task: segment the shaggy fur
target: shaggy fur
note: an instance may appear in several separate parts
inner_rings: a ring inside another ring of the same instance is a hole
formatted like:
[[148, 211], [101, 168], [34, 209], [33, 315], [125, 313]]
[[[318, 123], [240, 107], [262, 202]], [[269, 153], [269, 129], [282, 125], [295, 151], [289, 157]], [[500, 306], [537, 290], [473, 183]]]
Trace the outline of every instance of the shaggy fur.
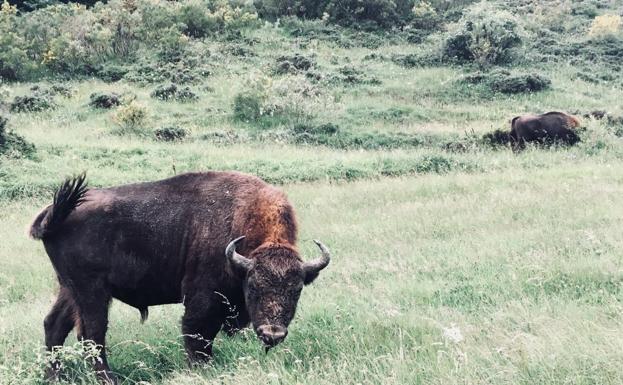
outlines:
[[542, 144], [552, 144], [557, 143], [561, 144], [572, 145], [580, 141], [580, 139], [575, 130], [580, 126], [580, 122], [576, 117], [560, 112], [550, 112], [540, 115], [526, 115], [513, 118], [511, 124], [511, 131], [509, 135], [514, 148], [519, 149], [525, 148], [525, 144], [529, 142], [534, 142]]
[[[104, 347], [109, 303], [113, 297], [138, 309], [145, 320], [149, 306], [183, 302], [185, 309], [182, 325], [187, 354], [191, 361], [204, 360], [212, 355], [212, 341], [221, 328], [232, 333], [252, 322], [259, 337], [268, 346], [273, 346], [282, 340], [293, 317], [302, 287], [314, 279], [322, 267], [309, 271], [296, 250], [297, 225], [294, 210], [283, 193], [255, 177], [238, 173], [209, 172], [185, 174], [160, 181], [100, 189], [86, 189], [84, 176], [65, 181], [56, 194], [54, 202], [37, 216], [30, 230], [32, 237], [42, 240], [59, 279], [61, 289], [57, 300], [45, 321], [46, 344], [48, 349], [61, 345], [74, 325], [80, 329], [79, 336]], [[242, 235], [247, 237], [238, 244], [238, 253], [246, 255], [255, 262], [249, 271], [240, 271], [226, 257], [224, 251], [230, 240]], [[114, 382], [102, 347], [100, 360], [94, 363], [103, 380]]]

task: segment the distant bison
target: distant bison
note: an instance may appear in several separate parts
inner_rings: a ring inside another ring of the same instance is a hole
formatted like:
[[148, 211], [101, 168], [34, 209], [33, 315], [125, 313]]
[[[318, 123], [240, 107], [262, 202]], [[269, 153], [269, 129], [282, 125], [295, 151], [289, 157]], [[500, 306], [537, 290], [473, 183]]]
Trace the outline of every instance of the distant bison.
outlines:
[[574, 129], [580, 126], [580, 122], [576, 117], [560, 112], [549, 112], [541, 115], [526, 115], [513, 118], [511, 124], [512, 128], [509, 135], [513, 148], [520, 149], [524, 148], [526, 143], [533, 142], [544, 144], [563, 143], [561, 144], [573, 145], [581, 140]]
[[[84, 176], [67, 180], [55, 194], [53, 203], [38, 214], [29, 232], [34, 239], [42, 239], [60, 283], [60, 294], [44, 322], [46, 346], [50, 350], [62, 344], [70, 331], [75, 327], [79, 338], [92, 341], [99, 347], [100, 358], [93, 363], [100, 378], [106, 382], [117, 383], [106, 361], [105, 340], [110, 300], [115, 298], [139, 310], [143, 319], [147, 318], [148, 306], [182, 302], [185, 308], [182, 324], [186, 352], [191, 362], [208, 359], [212, 354], [212, 342], [222, 327], [229, 334], [252, 323], [256, 333], [268, 350], [287, 336], [287, 328], [293, 318], [303, 286], [312, 282], [330, 262], [329, 250], [317, 240], [322, 256], [313, 261], [303, 262], [296, 247], [297, 227], [294, 211], [283, 192], [252, 176], [227, 171], [186, 174], [155, 182], [100, 189], [86, 189]], [[49, 376], [57, 376], [57, 362], [50, 370]]]

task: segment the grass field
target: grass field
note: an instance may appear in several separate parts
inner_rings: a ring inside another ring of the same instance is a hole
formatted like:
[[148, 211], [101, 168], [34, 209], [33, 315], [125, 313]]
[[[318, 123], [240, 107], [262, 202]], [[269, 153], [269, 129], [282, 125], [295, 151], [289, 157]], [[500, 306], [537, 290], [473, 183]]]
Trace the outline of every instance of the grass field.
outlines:
[[[583, 119], [582, 142], [574, 147], [531, 147], [517, 154], [507, 147], [489, 147], [478, 141], [485, 132], [508, 128], [510, 119], [520, 114], [554, 110], [586, 112], [599, 109], [621, 116], [621, 79], [594, 83], [578, 77], [580, 66], [573, 62], [517, 64], [515, 71], [539, 71], [553, 81], [549, 90], [511, 95], [490, 92], [461, 80], [476, 68], [455, 66], [405, 68], [386, 58], [414, 51], [413, 45], [390, 42], [374, 48], [340, 46], [326, 40], [293, 38], [268, 24], [248, 33], [249, 46], [219, 40], [203, 42], [210, 53], [211, 75], [190, 87], [200, 97], [196, 102], [161, 101], [150, 96], [156, 85], [122, 81], [109, 83], [88, 78], [0, 84], [5, 101], [62, 83], [72, 90], [70, 97], [55, 96], [56, 108], [47, 111], [7, 113], [10, 129], [36, 146], [36, 152], [25, 156], [0, 156], [0, 385], [41, 384], [45, 365], [42, 322], [56, 295], [56, 278], [41, 243], [26, 238], [26, 230], [37, 211], [51, 202], [53, 191], [65, 176], [87, 170], [90, 186], [106, 186], [164, 178], [187, 171], [236, 170], [254, 174], [284, 188], [297, 211], [300, 223], [300, 247], [306, 259], [318, 252], [311, 239], [321, 239], [333, 252], [332, 264], [304, 291], [286, 342], [266, 354], [251, 330], [234, 337], [218, 336], [213, 363], [189, 370], [183, 351], [180, 324], [182, 305], [154, 307], [143, 326], [136, 310], [114, 301], [107, 340], [112, 371], [127, 385], [264, 384], [450, 384], [595, 385], [623, 383], [623, 143], [621, 127], [603, 120]], [[321, 94], [312, 100], [303, 98], [294, 109], [250, 121], [234, 117], [234, 98], [255, 82], [274, 84], [289, 78], [290, 89], [300, 87], [301, 77], [272, 73], [279, 56], [296, 52], [314, 60], [314, 68], [331, 81], [309, 84]], [[136, 102], [146, 114], [135, 127], [118, 123], [118, 109], [100, 110], [87, 105], [92, 92], [118, 93], [126, 106]], [[97, 384], [72, 333], [62, 353], [68, 384]], [[296, 130], [301, 124], [338, 126], [338, 132], [309, 141], [296, 141]], [[183, 127], [189, 135], [182, 141], [156, 141], [152, 130], [170, 126]], [[343, 67], [354, 67], [365, 80], [351, 84], [337, 77]], [[227, 52], [241, 45], [251, 53], [236, 55]], [[0, 113], [7, 109], [0, 97]]]

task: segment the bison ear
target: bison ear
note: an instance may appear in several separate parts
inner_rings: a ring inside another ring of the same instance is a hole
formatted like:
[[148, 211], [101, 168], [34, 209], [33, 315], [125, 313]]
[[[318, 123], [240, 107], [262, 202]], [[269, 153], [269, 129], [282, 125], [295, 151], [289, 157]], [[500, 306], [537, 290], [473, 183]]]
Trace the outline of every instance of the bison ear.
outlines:
[[318, 240], [314, 240], [320, 249], [322, 254], [321, 257], [303, 264], [304, 280], [304, 284], [307, 285], [313, 282], [318, 276], [320, 271], [326, 267], [330, 261], [330, 253], [328, 249]]

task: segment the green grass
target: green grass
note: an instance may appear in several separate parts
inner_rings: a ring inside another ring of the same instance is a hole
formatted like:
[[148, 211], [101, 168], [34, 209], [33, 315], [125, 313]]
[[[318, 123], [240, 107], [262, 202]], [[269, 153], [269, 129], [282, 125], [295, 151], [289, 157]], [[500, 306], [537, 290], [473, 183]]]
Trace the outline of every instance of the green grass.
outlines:
[[[57, 278], [40, 243], [26, 238], [26, 230], [35, 214], [51, 201], [54, 190], [65, 176], [86, 170], [90, 186], [105, 186], [164, 178], [187, 171], [237, 170], [255, 174], [287, 191], [300, 219], [302, 254], [311, 259], [317, 251], [311, 239], [319, 238], [333, 250], [334, 260], [313, 285], [305, 289], [287, 341], [266, 355], [251, 332], [216, 339], [214, 361], [203, 368], [187, 369], [180, 334], [181, 305], [151, 308], [149, 320], [141, 326], [137, 310], [113, 302], [109, 334], [110, 364], [127, 385], [264, 384], [578, 384], [623, 384], [623, 317], [623, 243], [620, 233], [623, 217], [623, 140], [604, 121], [584, 120], [583, 142], [574, 148], [530, 148], [517, 155], [507, 148], [492, 149], [475, 140], [487, 131], [509, 128], [509, 120], [518, 114], [556, 110], [585, 112], [598, 109], [621, 115], [621, 82], [593, 84], [576, 78], [579, 68], [567, 63], [541, 63], [513, 68], [519, 72], [539, 72], [552, 79], [552, 89], [534, 94], [500, 95], [461, 82], [462, 77], [476, 70], [468, 67], [403, 68], [390, 60], [363, 60], [371, 52], [386, 58], [415, 51], [415, 45], [385, 43], [377, 49], [344, 48], [329, 39], [291, 38], [278, 28], [266, 26], [245, 34], [258, 42], [247, 47], [255, 56], [240, 57], [228, 53], [234, 43], [215, 40], [202, 43], [210, 52], [212, 75], [191, 87], [200, 99], [192, 103], [165, 102], [149, 97], [158, 84], [111, 83], [85, 79], [66, 82], [76, 91], [71, 98], [56, 97], [57, 109], [38, 113], [9, 114], [9, 128], [36, 146], [36, 154], [23, 157], [0, 157], [0, 384], [39, 384], [44, 369], [42, 320], [53, 302]], [[321, 81], [317, 85], [331, 104], [327, 109], [321, 103], [305, 123], [314, 126], [331, 123], [340, 127], [337, 136], [323, 136], [305, 143], [294, 138], [294, 119], [263, 117], [262, 125], [233, 118], [233, 100], [260, 72], [275, 81], [280, 77], [271, 75], [278, 56], [297, 52], [314, 58], [317, 71], [328, 78], [347, 64], [382, 82], [378, 85], [351, 85]], [[91, 92], [117, 92], [126, 101], [134, 99], [148, 110], [144, 123], [130, 132], [122, 131], [112, 119], [115, 111], [95, 110], [87, 105]], [[72, 384], [95, 384], [71, 335], [63, 352]], [[183, 141], [168, 143], [155, 141], [153, 129], [179, 126], [190, 133]], [[4, 84], [11, 97], [30, 93], [31, 83]], [[450, 142], [465, 145], [454, 152], [443, 147]], [[40, 82], [44, 88], [54, 81]]]
[[[179, 335], [180, 306], [155, 307], [147, 324], [140, 326], [138, 312], [116, 302], [112, 308], [109, 336], [112, 367], [131, 384], [143, 381], [168, 384], [335, 383], [527, 383], [615, 384], [623, 380], [618, 369], [622, 363], [620, 302], [623, 298], [620, 228], [623, 216], [621, 162], [604, 165], [582, 162], [550, 169], [474, 175], [461, 173], [342, 184], [297, 184], [285, 188], [300, 214], [302, 254], [311, 259], [315, 252], [311, 238], [319, 238], [331, 246], [335, 258], [331, 266], [316, 283], [305, 290], [288, 341], [265, 356], [252, 334], [217, 340], [215, 363], [201, 370], [186, 370]], [[33, 215], [45, 201], [37, 199], [4, 204], [0, 238], [7, 240], [0, 249], [2, 278], [0, 344], [6, 348], [0, 359], [6, 371], [3, 383], [26, 383], [37, 366], [34, 355], [42, 341], [41, 318], [54, 297], [54, 275], [41, 246], [14, 229], [24, 229]], [[457, 342], [443, 334], [453, 327], [459, 329], [464, 339]]]

